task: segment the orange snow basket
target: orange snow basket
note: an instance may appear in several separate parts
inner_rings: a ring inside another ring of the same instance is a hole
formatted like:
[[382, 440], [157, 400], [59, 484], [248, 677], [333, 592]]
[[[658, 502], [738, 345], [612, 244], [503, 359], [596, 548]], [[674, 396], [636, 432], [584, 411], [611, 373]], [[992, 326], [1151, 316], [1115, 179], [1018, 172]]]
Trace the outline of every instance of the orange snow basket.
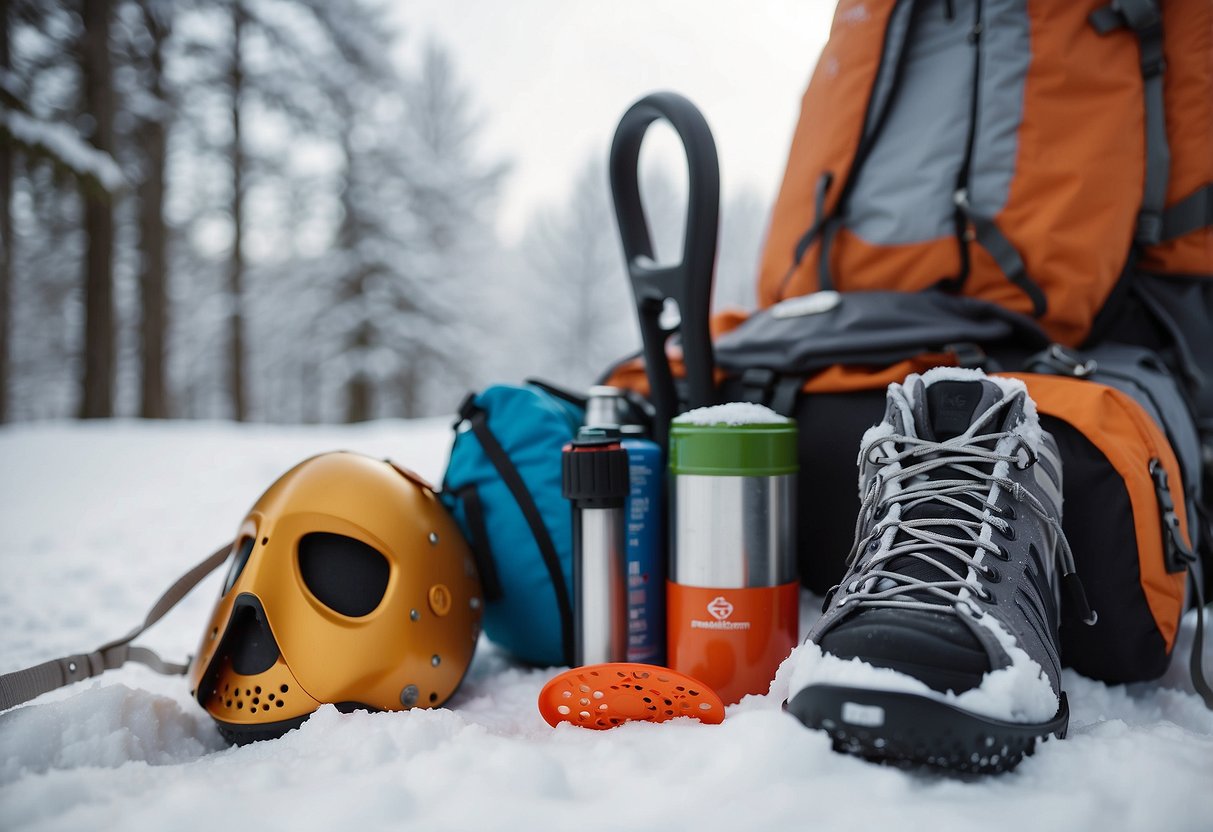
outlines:
[[549, 681], [540, 692], [538, 704], [541, 715], [552, 726], [565, 722], [596, 730], [608, 729], [628, 721], [662, 722], [681, 716], [689, 716], [709, 724], [719, 724], [725, 717], [724, 703], [715, 692], [691, 676], [658, 666], [634, 663], [606, 663], [575, 668], [561, 673]]

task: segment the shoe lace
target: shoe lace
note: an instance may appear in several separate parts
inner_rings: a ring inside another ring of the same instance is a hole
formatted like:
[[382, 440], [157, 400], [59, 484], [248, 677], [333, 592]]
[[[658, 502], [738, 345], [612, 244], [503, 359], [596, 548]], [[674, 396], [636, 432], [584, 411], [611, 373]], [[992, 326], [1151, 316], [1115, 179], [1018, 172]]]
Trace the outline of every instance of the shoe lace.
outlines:
[[[850, 566], [867, 550], [873, 550], [849, 582], [837, 603], [873, 607], [893, 607], [955, 611], [958, 605], [966, 605], [966, 592], [988, 601], [992, 597], [976, 578], [994, 576], [994, 569], [984, 562], [983, 553], [1005, 560], [1001, 546], [982, 533], [986, 524], [1004, 533], [1011, 527], [1002, 510], [990, 500], [993, 484], [1044, 521], [1054, 532], [1061, 574], [1074, 580], [1063, 581], [1084, 619], [1094, 624], [1095, 614], [1090, 610], [1075, 571], [1073, 555], [1057, 518], [1034, 494], [1009, 477], [994, 475], [1001, 461], [1023, 470], [1036, 464], [1036, 456], [1021, 438], [1008, 454], [991, 450], [1014, 433], [1006, 431], [934, 441], [898, 434], [877, 437], [864, 448], [863, 459], [880, 467], [867, 488], [857, 520], [855, 541], [847, 560]], [[930, 502], [946, 505], [962, 516], [905, 518], [912, 508]], [[938, 576], [930, 579], [904, 573], [904, 565], [896, 570], [887, 567], [899, 557], [927, 563]], [[927, 475], [942, 468], [948, 469], [946, 477], [934, 479]], [[882, 553], [878, 544], [888, 534], [892, 544]], [[888, 454], [882, 450], [890, 444], [902, 449]]]

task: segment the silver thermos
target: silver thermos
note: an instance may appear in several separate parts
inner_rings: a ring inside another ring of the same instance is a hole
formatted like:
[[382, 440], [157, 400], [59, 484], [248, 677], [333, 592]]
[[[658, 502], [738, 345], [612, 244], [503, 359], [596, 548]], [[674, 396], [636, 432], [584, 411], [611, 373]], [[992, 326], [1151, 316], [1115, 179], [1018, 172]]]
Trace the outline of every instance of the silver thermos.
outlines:
[[574, 666], [627, 661], [628, 617], [626, 574], [625, 502], [630, 490], [628, 459], [617, 430], [583, 428], [576, 439], [563, 449], [562, 482], [564, 496], [570, 501], [573, 513]]

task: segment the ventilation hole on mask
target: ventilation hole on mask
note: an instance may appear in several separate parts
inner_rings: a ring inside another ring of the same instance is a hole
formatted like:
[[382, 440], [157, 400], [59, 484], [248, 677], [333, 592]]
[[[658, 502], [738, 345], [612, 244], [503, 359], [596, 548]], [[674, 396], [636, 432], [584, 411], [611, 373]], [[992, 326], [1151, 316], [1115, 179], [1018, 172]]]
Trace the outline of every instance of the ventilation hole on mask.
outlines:
[[321, 603], [340, 614], [352, 617], [362, 617], [372, 612], [380, 603], [386, 590], [390, 571], [389, 562], [383, 554], [365, 542], [343, 535], [325, 532], [314, 532], [303, 536], [298, 543], [298, 563], [301, 577], [308, 589]]
[[663, 698], [663, 701], [666, 706], [671, 706], [672, 704], [672, 700], [668, 698]]
[[647, 697], [643, 697], [643, 701], [648, 704], [652, 704], [652, 700], [650, 697], [646, 696]]
[[284, 693], [288, 692], [289, 688], [287, 684], [282, 684], [280, 687], [280, 692]]
[[699, 709], [705, 711], [710, 710], [712, 706], [709, 702], [703, 702], [699, 704]]
[[693, 690], [688, 690], [689, 695], [694, 696], [698, 696], [700, 692]]
[[243, 707], [243, 702], [241, 701], [237, 701], [237, 709], [242, 709]]
[[666, 709], [665, 714], [667, 716], [673, 716], [673, 710]]
[[276, 697], [274, 693], [270, 693], [268, 696], [268, 700], [270, 701], [274, 701]]
[[262, 710], [265, 711], [269, 711], [271, 707], [267, 704], [263, 704], [265, 705], [262, 705]]
[[565, 705], [560, 705], [556, 708], [558, 712], [563, 715], [567, 715], [572, 711], [569, 707]]
[[668, 683], [671, 681], [668, 677], [664, 676], [658, 676], [658, 681], [662, 683]]
[[225, 701], [225, 706], [229, 708], [232, 706], [232, 701], [233, 700], [229, 699]]
[[597, 690], [592, 693], [594, 699], [602, 699], [604, 696], [604, 692]]
[[239, 688], [236, 688], [233, 693], [234, 693], [234, 696], [238, 696], [237, 697], [241, 695], [240, 690]]
[[284, 702], [281, 700], [276, 701], [276, 706], [280, 708], [284, 706]]
[[264, 546], [268, 544], [269, 537], [263, 537], [261, 543]]
[[591, 715], [588, 711], [581, 711], [579, 714], [579, 719], [584, 721], [589, 719]]
[[259, 685], [254, 688], [254, 692], [258, 695], [262, 693], [262, 689]]
[[590, 690], [590, 686], [586, 685], [583, 684], [579, 686], [579, 690], [582, 692], [586, 692], [587, 694]]
[[680, 692], [684, 692], [685, 691], [685, 687], [681, 686], [676, 686], [676, 690]]
[[259, 704], [260, 704], [260, 702], [259, 697], [254, 697], [252, 700], [252, 705], [255, 706]]
[[224, 687], [224, 691], [227, 692], [229, 689], [229, 684], [225, 683]]

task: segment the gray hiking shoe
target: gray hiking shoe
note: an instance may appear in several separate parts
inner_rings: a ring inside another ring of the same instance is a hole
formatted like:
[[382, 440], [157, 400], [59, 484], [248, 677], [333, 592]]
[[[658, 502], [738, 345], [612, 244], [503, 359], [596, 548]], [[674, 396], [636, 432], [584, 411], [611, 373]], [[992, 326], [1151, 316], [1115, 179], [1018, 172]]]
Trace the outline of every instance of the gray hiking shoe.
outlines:
[[1015, 766], [1040, 738], [1065, 735], [1069, 713], [1061, 687], [1058, 642], [1059, 564], [1081, 612], [1087, 612], [1061, 526], [1061, 468], [1054, 438], [1041, 430], [1034, 405], [1020, 381], [944, 367], [890, 386], [884, 420], [864, 435], [859, 463], [862, 503], [847, 575], [830, 594], [792, 673], [788, 710], [808, 726], [829, 731], [836, 749], [877, 760], [973, 772], [1004, 771]]

